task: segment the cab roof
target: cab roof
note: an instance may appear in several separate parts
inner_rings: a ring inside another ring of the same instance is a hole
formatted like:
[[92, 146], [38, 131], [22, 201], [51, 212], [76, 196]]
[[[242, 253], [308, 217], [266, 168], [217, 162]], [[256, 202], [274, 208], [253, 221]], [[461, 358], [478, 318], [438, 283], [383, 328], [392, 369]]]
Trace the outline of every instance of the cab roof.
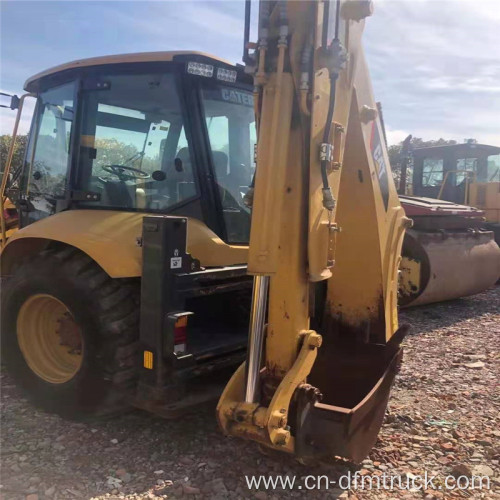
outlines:
[[460, 155], [464, 155], [476, 152], [486, 156], [500, 154], [500, 147], [491, 145], [472, 143], [466, 142], [468, 143], [463, 143], [448, 145], [433, 146], [413, 149], [413, 155], [420, 158], [427, 156], [446, 155], [446, 156], [455, 154]]
[[29, 92], [37, 90], [39, 80], [47, 76], [78, 68], [113, 64], [128, 63], [157, 62], [168, 62], [173, 60], [177, 56], [189, 56], [204, 57], [223, 64], [234, 66], [234, 64], [215, 56], [201, 52], [193, 51], [160, 51], [156, 52], [147, 52], [102, 56], [77, 60], [59, 65], [38, 73], [28, 79], [24, 85], [24, 89]]

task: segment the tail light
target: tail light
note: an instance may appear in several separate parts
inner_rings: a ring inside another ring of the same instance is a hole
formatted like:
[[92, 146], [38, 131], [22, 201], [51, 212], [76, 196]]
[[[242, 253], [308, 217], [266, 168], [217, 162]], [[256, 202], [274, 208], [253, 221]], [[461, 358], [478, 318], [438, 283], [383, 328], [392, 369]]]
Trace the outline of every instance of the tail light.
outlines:
[[187, 327], [188, 315], [184, 315], [177, 319], [174, 327], [174, 354], [181, 354], [186, 352], [187, 344]]

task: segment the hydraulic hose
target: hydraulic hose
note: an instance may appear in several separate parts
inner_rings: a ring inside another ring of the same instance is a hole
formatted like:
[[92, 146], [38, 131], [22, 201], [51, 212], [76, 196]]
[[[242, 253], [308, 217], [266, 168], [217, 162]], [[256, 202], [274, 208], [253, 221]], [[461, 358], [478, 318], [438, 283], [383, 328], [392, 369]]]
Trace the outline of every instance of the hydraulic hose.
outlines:
[[[323, 140], [324, 143], [328, 143], [330, 139], [331, 130], [331, 126], [333, 119], [333, 115], [335, 106], [336, 94], [336, 84], [338, 77], [338, 73], [331, 73], [330, 76], [331, 87], [330, 94], [328, 111], [327, 115], [326, 124], [324, 131]], [[323, 185], [323, 189], [329, 189], [329, 183], [328, 179], [327, 170], [328, 160], [321, 160], [321, 169]]]
[[310, 86], [311, 72], [311, 63], [313, 55], [313, 43], [312, 38], [304, 45], [301, 56], [301, 67], [300, 94], [300, 107], [303, 114], [309, 117], [310, 111], [308, 107], [308, 94]]
[[265, 66], [266, 54], [268, 45], [270, 10], [270, 4], [268, 0], [260, 0], [259, 9], [259, 17], [258, 50], [259, 58], [257, 71], [255, 77], [255, 83], [261, 87], [265, 82]]
[[[336, 84], [338, 79], [340, 68], [337, 61], [334, 61], [333, 67], [330, 72], [330, 90], [329, 103], [326, 122], [323, 137], [323, 144], [329, 144], [334, 111], [335, 107], [336, 93]], [[321, 160], [321, 172], [323, 188], [323, 205], [327, 210], [332, 211], [335, 207], [336, 203], [330, 188], [327, 169], [329, 161], [328, 152], [325, 152], [325, 158]], [[340, 21], [340, 0], [337, 0], [336, 4], [335, 27], [335, 35], [329, 49], [338, 51], [340, 47], [339, 33]], [[334, 54], [335, 58], [340, 54]]]
[[[285, 0], [280, 0], [278, 5], [280, 22], [280, 35], [278, 43], [278, 55], [276, 73], [276, 84], [275, 99], [272, 117], [272, 130], [276, 131], [278, 126], [279, 114], [279, 109], [281, 97], [282, 82], [285, 63], [285, 55], [288, 44], [288, 21], [287, 4]], [[265, 0], [261, 0], [260, 4], [261, 6], [259, 20], [259, 60], [258, 69], [255, 78], [255, 87], [257, 88], [263, 85], [265, 80], [265, 55], [267, 47], [269, 19], [271, 14], [269, 1]], [[254, 174], [248, 192], [244, 195], [243, 200], [244, 205], [251, 208], [253, 201], [255, 181], [255, 173]], [[260, 123], [256, 134], [259, 135]]]

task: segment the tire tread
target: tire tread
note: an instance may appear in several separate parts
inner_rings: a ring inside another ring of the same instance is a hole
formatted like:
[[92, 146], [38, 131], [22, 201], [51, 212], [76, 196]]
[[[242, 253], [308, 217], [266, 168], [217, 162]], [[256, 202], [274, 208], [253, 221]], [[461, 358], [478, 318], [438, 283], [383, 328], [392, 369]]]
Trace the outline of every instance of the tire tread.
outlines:
[[100, 347], [99, 362], [102, 366], [105, 380], [111, 381], [110, 389], [106, 393], [105, 400], [89, 416], [98, 416], [118, 413], [129, 407], [128, 401], [132, 395], [138, 376], [137, 358], [139, 325], [139, 280], [131, 278], [113, 279], [92, 259], [77, 249], [65, 246], [52, 246], [30, 258], [15, 272], [27, 281], [34, 269], [53, 268], [64, 274], [74, 287], [92, 307], [93, 320], [97, 327], [97, 336]]

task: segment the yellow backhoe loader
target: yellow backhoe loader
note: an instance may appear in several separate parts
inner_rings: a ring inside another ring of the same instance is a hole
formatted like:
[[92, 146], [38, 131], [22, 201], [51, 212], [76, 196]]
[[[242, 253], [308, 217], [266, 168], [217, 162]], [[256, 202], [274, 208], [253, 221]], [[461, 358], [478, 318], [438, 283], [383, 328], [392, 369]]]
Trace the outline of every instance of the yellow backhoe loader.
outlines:
[[100, 57], [68, 63], [35, 75], [24, 84], [28, 93], [11, 103], [20, 117], [24, 100], [33, 96], [37, 101], [23, 167], [10, 173], [10, 159], [2, 183], [1, 200], [12, 199], [19, 211], [19, 230], [9, 237], [2, 251], [2, 350], [5, 363], [36, 404], [66, 416], [79, 417], [114, 412], [131, 405], [169, 417], [222, 393], [216, 412], [222, 431], [306, 458], [329, 458], [339, 455], [359, 462], [376, 440], [401, 355], [400, 343], [407, 328], [398, 328], [397, 307], [398, 268], [405, 228], [412, 224], [403, 211], [394, 185], [361, 43], [364, 21], [373, 12], [370, 0], [308, 1], [259, 2], [259, 42], [250, 44], [250, 2], [246, 3], [244, 67], [196, 52], [162, 52]]

